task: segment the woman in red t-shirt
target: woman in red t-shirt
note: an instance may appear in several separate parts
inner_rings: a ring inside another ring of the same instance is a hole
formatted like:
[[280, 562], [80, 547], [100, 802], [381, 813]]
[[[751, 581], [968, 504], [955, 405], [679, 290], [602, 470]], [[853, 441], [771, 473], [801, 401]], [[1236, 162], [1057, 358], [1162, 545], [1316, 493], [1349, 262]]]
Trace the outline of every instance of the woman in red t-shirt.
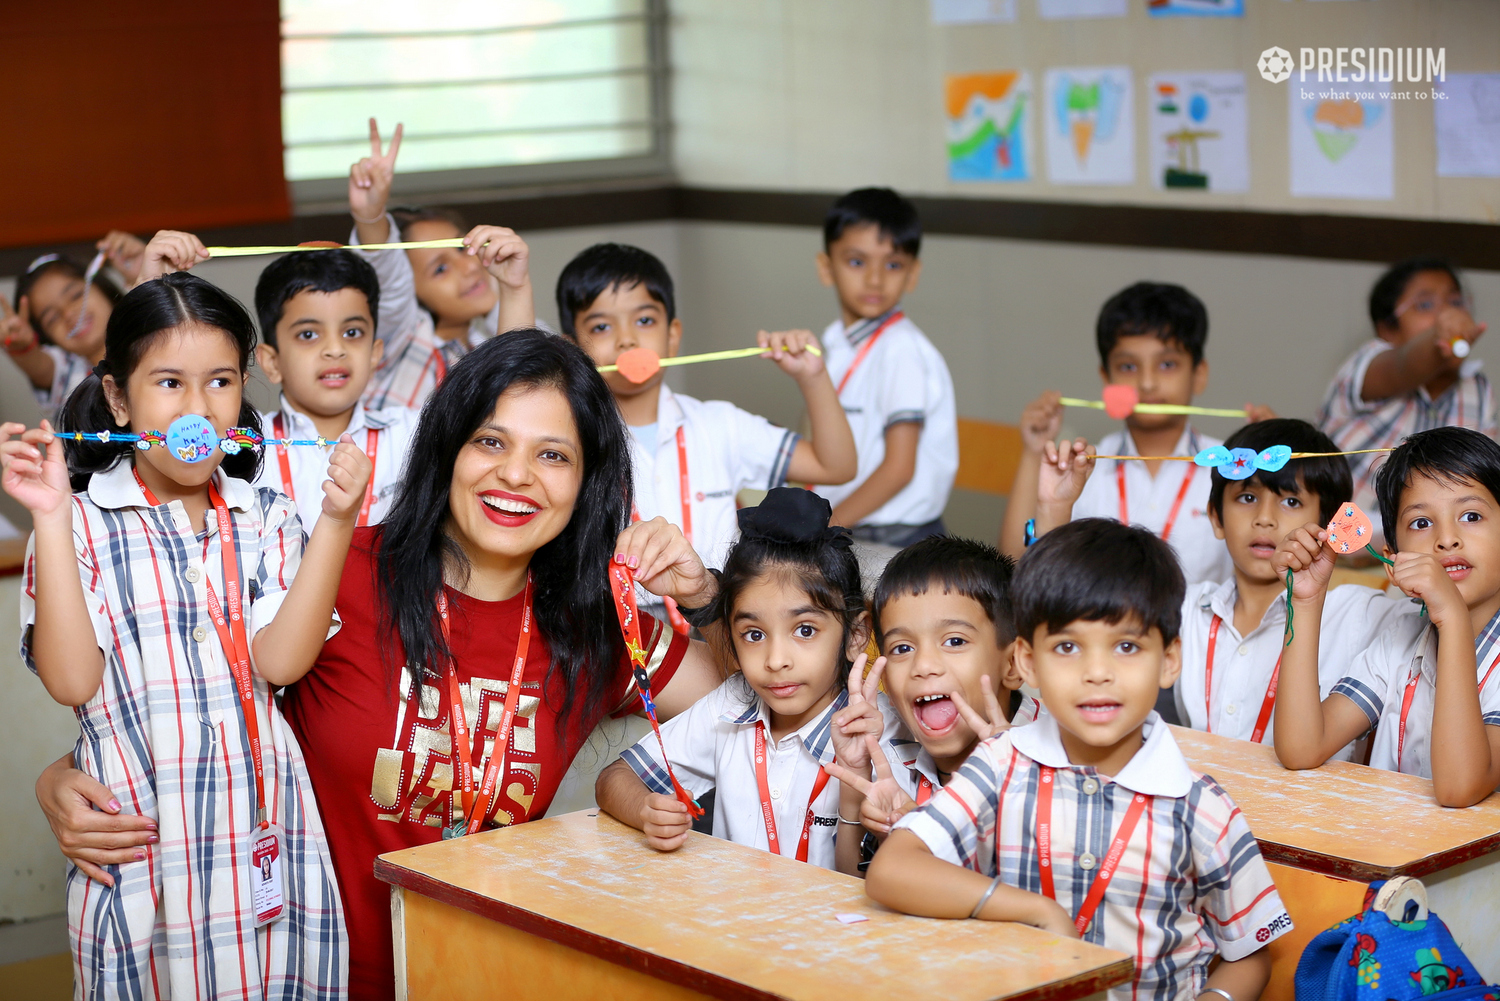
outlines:
[[[394, 990], [389, 890], [372, 876], [375, 856], [485, 827], [523, 822], [544, 815], [575, 754], [602, 718], [638, 707], [606, 575], [610, 558], [627, 561], [644, 587], [692, 609], [709, 604], [718, 586], [679, 531], [661, 519], [627, 526], [631, 504], [627, 433], [611, 395], [587, 358], [569, 342], [529, 329], [487, 342], [456, 364], [423, 411], [395, 504], [383, 524], [357, 531], [342, 577], [336, 606], [342, 623], [305, 679], [283, 691], [283, 712], [301, 744], [338, 876], [348, 932], [351, 998], [391, 998]], [[43, 773], [37, 794], [65, 852], [87, 875], [113, 885], [110, 869], [134, 861], [154, 835], [150, 818], [122, 815], [110, 791], [74, 769], [69, 755]], [[667, 719], [715, 687], [722, 676], [708, 649], [646, 618], [642, 636], [659, 716]], [[454, 702], [462, 707], [463, 726], [454, 726]]]

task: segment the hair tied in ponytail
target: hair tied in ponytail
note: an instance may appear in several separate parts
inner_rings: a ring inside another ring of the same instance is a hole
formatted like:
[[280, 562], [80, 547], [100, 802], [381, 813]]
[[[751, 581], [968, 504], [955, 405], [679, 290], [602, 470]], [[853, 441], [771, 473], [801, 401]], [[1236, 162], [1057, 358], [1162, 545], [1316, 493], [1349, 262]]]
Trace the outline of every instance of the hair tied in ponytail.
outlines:
[[95, 377], [102, 381], [107, 373], [108, 375], [106, 361], [102, 359], [92, 367], [91, 374]]
[[785, 544], [823, 543], [845, 548], [852, 546], [852, 537], [846, 528], [830, 525], [832, 509], [827, 499], [807, 489], [782, 487], [770, 490], [760, 505], [738, 511], [738, 523], [743, 537]]

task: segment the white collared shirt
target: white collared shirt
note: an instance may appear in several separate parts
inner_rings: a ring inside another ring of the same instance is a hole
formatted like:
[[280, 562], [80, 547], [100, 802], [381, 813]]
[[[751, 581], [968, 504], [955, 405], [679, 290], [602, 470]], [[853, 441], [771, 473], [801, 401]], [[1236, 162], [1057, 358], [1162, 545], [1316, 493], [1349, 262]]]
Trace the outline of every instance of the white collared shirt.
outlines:
[[[1126, 521], [1130, 524], [1141, 525], [1161, 537], [1186, 475], [1193, 478], [1166, 539], [1177, 554], [1187, 583], [1225, 580], [1233, 575], [1233, 564], [1225, 543], [1214, 536], [1207, 511], [1212, 472], [1190, 462], [1164, 461], [1154, 477], [1148, 471], [1145, 463], [1138, 460], [1106, 460], [1098, 462], [1073, 509], [1073, 518], [1100, 517]], [[1220, 440], [1198, 433], [1189, 426], [1184, 431], [1171, 454], [1193, 456], [1203, 449], [1222, 444]], [[1129, 431], [1120, 431], [1105, 437], [1098, 445], [1098, 454], [1139, 455]], [[1121, 518], [1122, 507], [1117, 468], [1124, 468], [1126, 520]]]
[[[1370, 766], [1431, 778], [1431, 746], [1439, 635], [1427, 616], [1411, 615], [1395, 619], [1370, 647], [1356, 657], [1347, 674], [1333, 686], [1331, 694], [1345, 696], [1362, 710], [1375, 730]], [[1476, 638], [1475, 681], [1484, 681], [1478, 692], [1483, 724], [1500, 727], [1500, 669], [1492, 669], [1500, 659], [1500, 612]], [[1400, 723], [1406, 687], [1413, 678], [1417, 679], [1406, 718], [1404, 743]]]
[[[955, 392], [945, 358], [911, 320], [903, 317], [886, 328], [839, 394], [856, 445], [858, 466], [855, 478], [839, 486], [816, 486], [816, 491], [836, 506], [862, 485], [885, 459], [885, 430], [898, 423], [918, 423], [921, 427], [915, 470], [909, 483], [886, 503], [859, 522], [865, 525], [924, 525], [940, 517], [947, 504], [958, 465]], [[823, 333], [824, 364], [836, 388], [851, 367], [859, 350], [886, 317], [863, 321], [847, 331], [842, 320], [834, 321]]]
[[[766, 768], [771, 807], [782, 856], [795, 857], [810, 804], [814, 815], [809, 840], [808, 863], [835, 869], [835, 836], [838, 822], [839, 782], [830, 778], [814, 803], [808, 802], [823, 765], [834, 760], [831, 718], [848, 703], [843, 690], [825, 710], [800, 729], [774, 742], [770, 736], [770, 717], [760, 697], [736, 674], [685, 711], [662, 725], [662, 739], [678, 780], [696, 797], [716, 789], [713, 835], [760, 850], [770, 850], [755, 768], [756, 724], [766, 726], [767, 755]], [[652, 791], [671, 796], [672, 788], [654, 735], [649, 735], [620, 755]], [[884, 700], [881, 707], [888, 729], [895, 714]]]
[[1211, 778], [1191, 771], [1166, 725], [1154, 711], [1147, 717], [1143, 745], [1113, 778], [1069, 761], [1055, 716], [1045, 715], [1030, 725], [1014, 727], [980, 743], [960, 769], [926, 806], [905, 815], [894, 827], [914, 832], [936, 857], [1030, 892], [1041, 893], [1041, 863], [1036, 816], [1042, 767], [1054, 769], [1051, 806], [1051, 863], [1058, 903], [1071, 915], [1078, 914], [1136, 793], [1153, 798], [1133, 831], [1084, 940], [1135, 955], [1136, 978], [1109, 992], [1113, 1001], [1150, 998], [1190, 1001], [1204, 989], [1213, 956], [1243, 959], [1293, 927], [1246, 821], [1227, 793]]
[[[1182, 674], [1174, 690], [1180, 719], [1191, 728], [1249, 741], [1285, 643], [1285, 601], [1274, 600], [1255, 629], [1243, 638], [1234, 627], [1235, 580], [1221, 584], [1206, 582], [1189, 585], [1182, 609]], [[1347, 674], [1356, 656], [1369, 647], [1397, 616], [1416, 615], [1419, 607], [1398, 592], [1394, 596], [1357, 583], [1332, 588], [1327, 594], [1321, 619], [1318, 668], [1320, 697], [1326, 697], [1336, 683]], [[1211, 692], [1205, 692], [1208, 640], [1215, 616], [1221, 619], [1215, 646]], [[1274, 710], [1260, 742], [1270, 744], [1274, 738]], [[1338, 760], [1350, 760], [1353, 744], [1336, 754]], [[1206, 694], [1212, 698], [1212, 712], [1207, 705]]]
[[[372, 477], [374, 493], [367, 524], [378, 524], [384, 517], [393, 501], [418, 420], [418, 412], [402, 406], [393, 406], [378, 410], [367, 410], [362, 403], [357, 403], [347, 429], [357, 447], [371, 455], [370, 431], [374, 430], [374, 466]], [[285, 449], [287, 469], [283, 471], [277, 447], [266, 445], [255, 485], [280, 491], [292, 497], [309, 537], [322, 512], [323, 484], [328, 478], [328, 451], [313, 446], [290, 446]], [[282, 418], [286, 438], [315, 439], [320, 435], [311, 419], [294, 408], [283, 394], [279, 411], [260, 413], [262, 435], [268, 438], [275, 436], [273, 420], [279, 414]]]
[[644, 521], [659, 516], [683, 529], [683, 492], [677, 443], [677, 430], [682, 429], [688, 469], [687, 486], [691, 519], [691, 543], [708, 567], [722, 568], [729, 549], [738, 536], [736, 494], [746, 487], [767, 490], [783, 486], [800, 436], [724, 401], [703, 401], [671, 391], [664, 383], [660, 388], [654, 452], [647, 451], [634, 433], [630, 439], [636, 511]]

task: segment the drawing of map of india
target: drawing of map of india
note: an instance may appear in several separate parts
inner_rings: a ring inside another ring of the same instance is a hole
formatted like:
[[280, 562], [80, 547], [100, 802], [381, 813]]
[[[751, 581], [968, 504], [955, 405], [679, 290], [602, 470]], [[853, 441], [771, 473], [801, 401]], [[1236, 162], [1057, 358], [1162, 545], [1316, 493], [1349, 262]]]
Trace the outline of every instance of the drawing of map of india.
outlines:
[[1029, 74], [1023, 71], [999, 72], [948, 76], [946, 81], [947, 147], [950, 179], [957, 181], [1026, 181], [1032, 178], [1032, 160], [1030, 148], [1032, 92]]

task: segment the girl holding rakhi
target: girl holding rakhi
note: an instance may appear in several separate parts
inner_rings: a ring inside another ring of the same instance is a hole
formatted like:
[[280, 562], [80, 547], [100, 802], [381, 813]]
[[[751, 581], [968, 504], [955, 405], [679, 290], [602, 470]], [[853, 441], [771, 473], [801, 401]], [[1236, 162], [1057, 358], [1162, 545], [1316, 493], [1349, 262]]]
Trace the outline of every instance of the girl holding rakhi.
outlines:
[[[328, 831], [350, 933], [350, 996], [364, 999], [394, 996], [389, 889], [372, 875], [376, 855], [480, 828], [542, 817], [585, 738], [604, 717], [641, 708], [608, 582], [612, 560], [623, 560], [646, 589], [694, 609], [711, 603], [718, 588], [678, 530], [659, 519], [627, 527], [631, 505], [627, 432], [603, 379], [579, 348], [538, 330], [520, 330], [481, 345], [454, 366], [423, 412], [393, 509], [381, 525], [356, 530], [336, 602], [344, 628], [326, 644], [313, 670], [282, 697], [286, 715], [303, 746]], [[115, 839], [140, 840], [129, 819], [79, 807], [100, 793], [75, 773], [54, 765], [37, 789], [66, 854], [119, 861]], [[647, 616], [639, 622], [644, 664], [662, 720], [684, 710], [722, 679], [705, 643], [688, 641]]]
[[[86, 997], [340, 998], [347, 987], [347, 948], [333, 870], [302, 756], [271, 694], [308, 671], [329, 632], [338, 580], [370, 472], [369, 459], [346, 439], [332, 454], [321, 519], [304, 553], [301, 523], [285, 495], [250, 486], [260, 459], [252, 450], [186, 462], [168, 448], [61, 440], [44, 424], [0, 445], [4, 490], [31, 510], [35, 529], [25, 571], [22, 656], [58, 702], [75, 707], [83, 734], [69, 759], [148, 825], [149, 834], [130, 852], [141, 864], [103, 870], [82, 859], [68, 871], [68, 913], [75, 979]], [[241, 396], [255, 335], [250, 317], [236, 301], [196, 276], [170, 274], [138, 286], [112, 312], [101, 363], [69, 400], [62, 415], [68, 427], [142, 432], [189, 420], [217, 439], [231, 426], [256, 426], [255, 412]], [[181, 235], [160, 233], [147, 251], [147, 272], [181, 264]], [[5, 438], [24, 430], [13, 423], [0, 430]]]

